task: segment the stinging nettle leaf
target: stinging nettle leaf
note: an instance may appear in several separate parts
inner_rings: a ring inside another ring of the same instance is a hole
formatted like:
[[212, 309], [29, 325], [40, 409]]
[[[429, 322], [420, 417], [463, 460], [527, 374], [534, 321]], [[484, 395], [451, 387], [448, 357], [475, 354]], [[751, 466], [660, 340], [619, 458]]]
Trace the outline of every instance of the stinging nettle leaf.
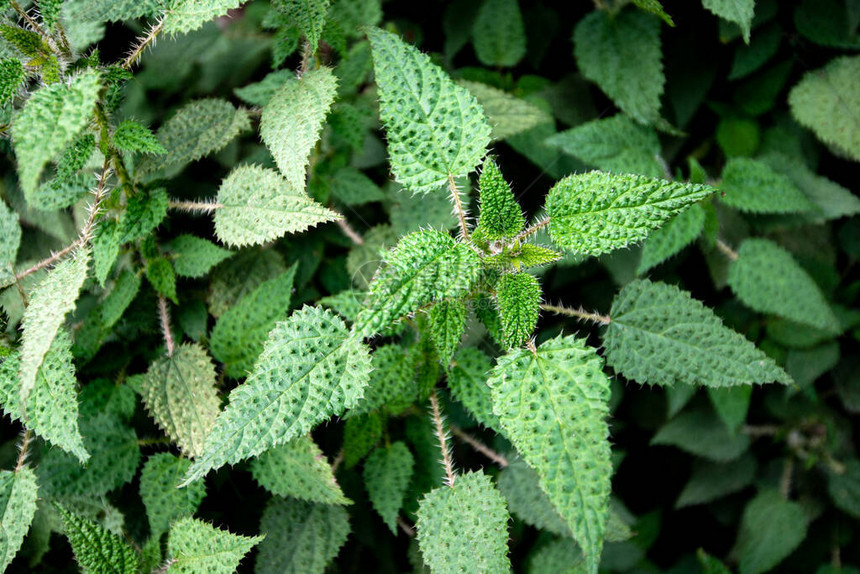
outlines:
[[159, 426], [179, 447], [189, 457], [200, 457], [204, 451], [204, 441], [212, 429], [219, 412], [220, 402], [215, 384], [217, 376], [214, 365], [205, 350], [197, 344], [182, 344], [175, 349], [172, 355], [159, 359], [151, 364], [141, 383], [142, 398], [150, 414]]
[[496, 287], [496, 299], [498, 307], [504, 341], [508, 347], [515, 347], [524, 344], [531, 336], [537, 323], [539, 312], [542, 292], [537, 279], [528, 272], [503, 274]]
[[347, 409], [358, 405], [369, 379], [370, 361], [368, 348], [348, 332], [342, 320], [332, 312], [314, 307], [303, 307], [272, 330], [253, 371], [246, 381], [230, 393], [229, 404], [219, 416], [213, 430], [206, 441], [203, 455], [196, 460], [186, 475], [184, 485], [197, 480], [209, 471], [228, 463], [235, 463], [307, 433], [317, 424], [332, 416], [339, 416]]
[[236, 168], [224, 179], [219, 189], [214, 218], [216, 235], [228, 245], [240, 247], [266, 243], [289, 233], [297, 233], [319, 224], [340, 219], [341, 216], [314, 201], [303, 190], [303, 183], [298, 187], [273, 170], [254, 165], [244, 165]]
[[38, 488], [35, 474], [29, 467], [24, 466], [14, 472], [6, 470], [0, 471], [0, 507], [3, 511], [0, 515], [0, 572], [5, 572], [20, 548], [29, 530], [35, 514]]
[[641, 275], [675, 255], [698, 238], [704, 230], [706, 217], [704, 209], [698, 204], [694, 204], [671, 219], [662, 227], [653, 232], [644, 242], [640, 260], [637, 270], [637, 275]]
[[183, 489], [175, 488], [191, 464], [190, 460], [177, 457], [169, 453], [163, 452], [151, 455], [142, 468], [140, 480], [140, 496], [145, 506], [151, 532], [160, 534], [168, 531], [172, 522], [177, 518], [194, 515], [206, 493], [206, 485], [202, 482], [190, 485]]
[[398, 441], [386, 447], [377, 448], [365, 461], [363, 477], [369, 498], [374, 508], [394, 535], [397, 530], [396, 519], [402, 506], [413, 472], [414, 458], [405, 443]]
[[488, 156], [484, 161], [479, 179], [480, 216], [474, 232], [475, 239], [491, 241], [515, 236], [525, 228], [525, 219], [521, 209], [509, 185], [502, 175], [497, 164], [493, 158]]
[[706, 197], [715, 191], [712, 187], [644, 177], [639, 175], [617, 175], [594, 171], [584, 174], [572, 175], [558, 182], [548, 193], [546, 208], [550, 217], [549, 230], [550, 236], [557, 245], [574, 253], [599, 255], [642, 240], [687, 206]]
[[748, 44], [750, 40], [750, 33], [755, 7], [755, 0], [702, 0], [703, 6], [709, 11], [723, 19], [736, 24], [740, 27], [743, 35], [744, 41]]
[[492, 365], [489, 357], [477, 348], [471, 347], [463, 347], [456, 355], [447, 376], [447, 383], [453, 398], [461, 403], [475, 419], [480, 424], [501, 433], [501, 424], [493, 409], [491, 390], [487, 382]]
[[539, 485], [539, 478], [536, 472], [524, 461], [518, 458], [514, 460], [499, 473], [498, 480], [498, 488], [505, 497], [510, 511], [526, 523], [540, 529], [565, 537], [571, 537], [570, 530]]
[[182, 34], [196, 30], [212, 19], [226, 15], [228, 11], [239, 7], [246, 0], [172, 0], [163, 20], [164, 31], [169, 34]]
[[209, 574], [231, 574], [236, 571], [242, 558], [256, 545], [263, 540], [264, 536], [244, 536], [233, 534], [197, 519], [187, 517], [174, 522], [170, 530], [168, 541], [168, 553], [172, 561], [169, 567], [170, 573], [183, 574], [198, 574], [202, 572]]
[[231, 257], [234, 253], [219, 246], [206, 239], [188, 234], [183, 234], [172, 240], [168, 246], [174, 257], [172, 261], [177, 276], [184, 277], [199, 278], [205, 276], [211, 268], [217, 265], [225, 259]]
[[306, 73], [300, 78], [290, 78], [271, 99], [263, 110], [260, 126], [260, 136], [271, 152], [280, 171], [295, 190], [304, 190], [306, 183], [306, 169], [309, 162], [309, 155], [319, 138], [326, 117], [337, 91], [337, 80], [329, 68], [323, 67]]
[[550, 123], [554, 120], [550, 114], [538, 106], [493, 87], [479, 82], [462, 80], [457, 83], [469, 90], [483, 109], [492, 128], [492, 140], [503, 140], [529, 130], [537, 125]]
[[316, 51], [317, 46], [325, 24], [327, 11], [331, 0], [275, 0], [272, 4], [274, 8], [286, 15], [307, 39], [312, 51]]
[[537, 471], [542, 488], [569, 528], [585, 554], [589, 572], [596, 573], [601, 553], [609, 511], [610, 478], [612, 474], [606, 417], [609, 413], [608, 403], [610, 392], [609, 380], [602, 370], [603, 360], [581, 340], [567, 336], [554, 338], [540, 345], [534, 353], [528, 349], [516, 349], [501, 358], [493, 370], [489, 381], [494, 409], [508, 437], [529, 465]]
[[686, 411], [675, 417], [659, 430], [651, 441], [651, 445], [671, 445], [692, 454], [718, 462], [726, 462], [738, 459], [750, 446], [750, 437], [742, 433], [732, 434], [720, 418], [710, 409], [696, 409]]
[[15, 280], [15, 275], [14, 266], [16, 262], [22, 234], [18, 216], [15, 212], [8, 207], [4, 201], [0, 201], [0, 289], [12, 284]]
[[488, 476], [480, 472], [471, 472], [458, 476], [453, 486], [439, 487], [426, 494], [420, 502], [416, 522], [418, 544], [425, 562], [434, 573], [445, 574], [465, 573], [502, 574], [510, 572], [511, 566], [507, 554], [507, 524], [509, 517], [505, 501]]
[[466, 88], [456, 85], [429, 57], [391, 33], [374, 28], [367, 31], [372, 47], [376, 80], [379, 89], [381, 118], [387, 131], [391, 168], [397, 181], [413, 192], [430, 192], [447, 185], [449, 180], [470, 173], [482, 159], [490, 140], [490, 127], [479, 104]]
[[464, 302], [459, 300], [439, 302], [430, 309], [428, 316], [430, 323], [430, 334], [441, 363], [445, 366], [449, 364], [460, 343], [466, 327], [466, 319], [467, 311]]
[[518, 0], [484, 0], [477, 14], [472, 28], [473, 42], [478, 59], [485, 65], [491, 67], [509, 67], [514, 66], [526, 55], [526, 35]]
[[136, 574], [139, 566], [139, 556], [131, 546], [118, 536], [110, 532], [100, 525], [86, 518], [72, 513], [61, 507], [56, 506], [62, 519], [66, 534], [74, 552], [77, 562], [84, 571], [96, 574]]
[[764, 490], [748, 503], [742, 517], [736, 547], [740, 559], [739, 574], [758, 574], [771, 570], [790, 554], [806, 537], [808, 522], [807, 516], [800, 504], [785, 499], [777, 490]]
[[116, 148], [122, 151], [161, 155], [168, 152], [152, 132], [146, 127], [134, 121], [126, 120], [119, 124], [113, 134], [113, 142]]
[[747, 158], [731, 158], [722, 171], [722, 181], [719, 186], [722, 192], [720, 200], [727, 205], [748, 213], [778, 213], [801, 212], [812, 210], [814, 206], [789, 178], [774, 171], [765, 163]]
[[88, 70], [70, 79], [70, 83], [59, 83], [44, 87], [34, 93], [14, 120], [11, 132], [13, 145], [17, 156], [20, 184], [26, 195], [35, 191], [44, 166], [81, 132], [87, 124], [95, 107], [101, 85], [98, 71]]
[[672, 385], [676, 383], [714, 387], [726, 387], [771, 382], [792, 383], [791, 378], [766, 355], [740, 334], [725, 326], [713, 311], [675, 286], [646, 280], [636, 280], [625, 286], [615, 298], [610, 313], [611, 320], [603, 336], [607, 363], [627, 378], [643, 384]]

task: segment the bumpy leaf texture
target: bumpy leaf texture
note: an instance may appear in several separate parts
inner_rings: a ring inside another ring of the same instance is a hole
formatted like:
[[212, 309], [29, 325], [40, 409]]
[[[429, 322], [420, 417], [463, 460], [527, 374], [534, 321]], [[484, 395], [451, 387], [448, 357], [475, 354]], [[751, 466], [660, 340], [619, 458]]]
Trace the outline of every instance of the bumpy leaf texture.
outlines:
[[491, 390], [487, 382], [488, 375], [492, 366], [490, 359], [485, 353], [474, 347], [464, 347], [456, 355], [448, 373], [447, 381], [449, 389], [454, 399], [460, 402], [475, 419], [480, 424], [501, 433], [501, 424], [493, 409]]
[[231, 574], [236, 571], [241, 560], [253, 547], [263, 540], [265, 536], [256, 536], [250, 537], [233, 534], [210, 525], [200, 520], [187, 517], [174, 522], [171, 528], [168, 541], [168, 554], [175, 561], [169, 566], [170, 573], [185, 574], [198, 574], [204, 572], [208, 574]]
[[702, 0], [703, 6], [711, 12], [723, 19], [738, 25], [741, 29], [745, 42], [749, 44], [751, 27], [755, 6], [755, 0]]
[[715, 190], [707, 186], [649, 178], [637, 175], [617, 175], [595, 171], [590, 173], [569, 176], [558, 182], [549, 192], [546, 205], [550, 219], [549, 230], [551, 238], [557, 245], [574, 253], [599, 255], [640, 241], [686, 207], [710, 195]]
[[504, 341], [509, 348], [524, 344], [532, 334], [537, 323], [542, 292], [537, 279], [529, 273], [522, 272], [503, 274], [496, 287], [496, 299], [498, 307]]
[[272, 6], [289, 18], [305, 37], [313, 50], [315, 51], [324, 27], [330, 0], [275, 0]]
[[365, 486], [372, 505], [393, 534], [396, 534], [397, 525], [396, 519], [403, 504], [403, 500], [408, 488], [413, 473], [414, 457], [404, 442], [398, 441], [389, 446], [376, 449], [366, 460], [363, 474]]
[[812, 210], [814, 206], [789, 178], [774, 171], [765, 163], [747, 158], [730, 158], [723, 170], [720, 188], [723, 192], [721, 202], [747, 213], [777, 213], [802, 212]]
[[140, 496], [145, 506], [151, 532], [158, 534], [167, 532], [172, 522], [179, 518], [193, 515], [196, 511], [205, 495], [206, 487], [203, 482], [195, 483], [183, 489], [175, 488], [191, 464], [190, 460], [177, 457], [170, 453], [163, 452], [151, 455], [142, 468], [140, 480]]
[[479, 60], [485, 65], [491, 67], [510, 67], [515, 65], [526, 55], [526, 34], [521, 12], [519, 7], [518, 0], [484, 0], [474, 21], [472, 33], [475, 52]]
[[139, 557], [135, 550], [120, 537], [111, 533], [100, 525], [88, 519], [72, 513], [58, 506], [58, 510], [62, 518], [66, 534], [74, 552], [76, 560], [83, 570], [95, 574], [136, 574], [139, 564]]
[[492, 140], [503, 140], [527, 131], [538, 125], [550, 123], [554, 120], [551, 115], [540, 107], [491, 86], [478, 82], [462, 80], [457, 83], [469, 90], [483, 109], [492, 128]]
[[478, 224], [474, 233], [474, 237], [491, 241], [514, 236], [524, 229], [525, 221], [522, 211], [509, 185], [502, 175], [497, 164], [493, 158], [487, 157], [484, 162], [479, 179], [480, 201], [480, 214]]
[[571, 532], [567, 525], [550, 501], [546, 494], [539, 485], [539, 478], [536, 472], [522, 459], [515, 459], [501, 471], [498, 477], [498, 488], [506, 498], [509, 510], [526, 523], [539, 529], [548, 531], [560, 536], [571, 537]]
[[206, 239], [189, 234], [183, 234], [170, 241], [169, 248], [173, 255], [172, 262], [177, 276], [184, 277], [199, 278], [205, 276], [211, 268], [234, 254], [230, 251], [223, 248]]
[[424, 561], [433, 572], [440, 574], [478, 573], [485, 574], [501, 574], [510, 572], [511, 566], [507, 554], [507, 524], [509, 517], [504, 499], [493, 484], [491, 478], [481, 472], [470, 472], [457, 477], [453, 487], [445, 486], [439, 487], [426, 494], [421, 501], [417, 514], [417, 538]]
[[25, 466], [14, 472], [5, 470], [0, 471], [0, 572], [4, 572], [12, 561], [21, 546], [33, 520], [36, 510], [36, 503], [38, 490], [36, 476], [29, 467]]
[[446, 366], [451, 360], [459, 345], [465, 330], [467, 313], [466, 306], [463, 301], [455, 300], [439, 302], [430, 309], [428, 316], [430, 323], [430, 334], [441, 363]]
[[196, 30], [214, 18], [226, 15], [228, 11], [239, 7], [245, 0], [172, 0], [164, 18], [164, 31], [169, 34], [182, 34]]
[[186, 475], [185, 485], [200, 478], [207, 472], [228, 463], [235, 463], [309, 432], [315, 425], [332, 416], [337, 416], [359, 403], [369, 379], [370, 361], [368, 348], [348, 332], [342, 320], [330, 311], [312, 307], [303, 307], [273, 329], [252, 373], [244, 383], [231, 392], [228, 406], [217, 419], [214, 429], [207, 439], [203, 455], [196, 460]]
[[637, 274], [641, 275], [675, 255], [698, 238], [705, 226], [705, 210], [698, 204], [694, 204], [671, 219], [662, 227], [658, 229], [649, 236], [644, 243], [639, 264], [637, 268]]
[[0, 202], [0, 288], [4, 288], [14, 282], [15, 278], [14, 267], [16, 260], [21, 238], [21, 230], [17, 214], [8, 207], [5, 202]]
[[387, 131], [391, 167], [397, 181], [413, 192], [427, 192], [436, 190], [448, 183], [449, 178], [465, 175], [472, 171], [482, 159], [490, 140], [490, 127], [477, 100], [464, 88], [456, 85], [429, 57], [391, 33], [372, 28], [368, 34], [373, 49], [374, 69], [380, 97], [380, 114]]
[[605, 418], [608, 414], [609, 380], [602, 371], [603, 361], [594, 350], [572, 336], [565, 336], [544, 342], [535, 353], [527, 349], [516, 349], [501, 358], [492, 372], [490, 380], [494, 408], [509, 438], [524, 458], [539, 474], [541, 487], [564, 520], [583, 550], [590, 572], [597, 571], [606, 528], [612, 469], [610, 458], [609, 431]]

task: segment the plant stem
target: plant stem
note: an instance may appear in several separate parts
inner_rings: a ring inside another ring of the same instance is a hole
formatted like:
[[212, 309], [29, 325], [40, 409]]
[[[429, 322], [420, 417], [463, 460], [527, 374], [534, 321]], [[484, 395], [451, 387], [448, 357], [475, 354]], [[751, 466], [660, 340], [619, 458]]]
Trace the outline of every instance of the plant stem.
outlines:
[[446, 473], [446, 484], [450, 487], [454, 487], [455, 477], [451, 452], [449, 447], [446, 433], [444, 429], [444, 424], [435, 390], [435, 388], [431, 393], [429, 398], [431, 403], [432, 413], [435, 429], [435, 433], [440, 444], [440, 448], [442, 452], [442, 461], [444, 465]]
[[732, 261], [738, 260], [738, 253], [732, 249], [729, 245], [719, 238], [717, 238], [716, 243], [716, 248]]
[[794, 460], [792, 456], [789, 456], [785, 462], [780, 482], [780, 487], [779, 489], [781, 494], [784, 499], [788, 499], [790, 493], [794, 464]]
[[175, 346], [170, 328], [170, 318], [166, 300], [163, 296], [159, 296], [158, 303], [159, 316], [167, 351], [168, 357], [172, 357]]
[[214, 212], [215, 210], [225, 207], [221, 204], [216, 202], [208, 202], [202, 201], [198, 202], [192, 201], [169, 200], [168, 207], [172, 209], [184, 210], [189, 212], [208, 213]]
[[780, 427], [775, 425], [762, 425], [756, 426], [750, 425], [746, 425], [740, 430], [745, 434], [752, 437], [767, 436], [774, 436], [780, 431]]
[[25, 463], [29, 445], [31, 438], [31, 432], [29, 429], [25, 429], [20, 448], [15, 469], [16, 473], [20, 471], [23, 467]]
[[470, 238], [466, 219], [467, 215], [463, 207], [456, 183], [452, 174], [448, 174], [448, 186], [458, 219], [462, 237], [466, 240]]
[[345, 235], [352, 240], [354, 244], [359, 245], [364, 245], [364, 240], [362, 236], [356, 231], [352, 228], [344, 217], [340, 217], [342, 218], [335, 221]]
[[154, 44], [157, 36], [162, 30], [164, 22], [164, 18], [161, 18], [155, 25], [151, 27], [147, 35], [140, 38], [132, 50], [123, 62], [121, 67], [124, 69], [130, 69], [140, 58], [147, 47]]
[[335, 474], [337, 471], [344, 458], [344, 451], [342, 447], [341, 449], [337, 454], [331, 465], [332, 474]]
[[578, 309], [573, 309], [559, 305], [560, 306], [545, 304], [541, 304], [540, 308], [545, 311], [547, 311], [562, 315], [573, 317], [580, 320], [593, 322], [604, 325], [609, 325], [611, 322], [611, 318], [607, 315], [603, 315], [586, 311], [581, 307]]
[[513, 239], [516, 241], [521, 241], [526, 238], [535, 233], [550, 223], [550, 217], [545, 217], [525, 230], [519, 234]]
[[470, 435], [455, 426], [450, 427], [451, 432], [461, 440], [469, 445], [474, 449], [484, 455], [502, 468], [508, 467], [509, 462], [504, 456], [488, 447]]
[[415, 534], [414, 528], [407, 523], [399, 514], [396, 518], [396, 523], [403, 531], [409, 538], [414, 538]]

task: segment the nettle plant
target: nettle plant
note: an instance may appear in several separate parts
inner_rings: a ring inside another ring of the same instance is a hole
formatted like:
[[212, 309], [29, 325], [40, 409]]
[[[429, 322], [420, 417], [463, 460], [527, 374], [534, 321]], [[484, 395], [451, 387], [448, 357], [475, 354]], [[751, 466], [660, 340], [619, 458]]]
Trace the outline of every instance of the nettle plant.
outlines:
[[[778, 127], [767, 152], [748, 151], [754, 121], [725, 111], [717, 138], [729, 159], [714, 181], [692, 154], [686, 179], [663, 158], [658, 133], [681, 135], [659, 112], [664, 87], [660, 27], [675, 25], [657, 1], [601, 2], [573, 27], [574, 57], [583, 77], [597, 85], [622, 112], [556, 132], [552, 113], [538, 100], [510, 95], [479, 70], [455, 80], [435, 61], [382, 22], [379, 3], [344, 0], [250, 2], [234, 0], [44, 1], [2, 1], [0, 101], [15, 167], [5, 178], [0, 213], [0, 296], [5, 323], [0, 370], [0, 405], [22, 433], [0, 476], [0, 570], [26, 562], [32, 569], [65, 549], [50, 533], [64, 533], [80, 567], [89, 572], [233, 572], [250, 551], [255, 572], [324, 572], [351, 536], [378, 554], [386, 547], [366, 532], [382, 527], [417, 543], [407, 552], [414, 568], [439, 572], [510, 572], [511, 524], [541, 531], [527, 561], [533, 572], [618, 570], [603, 548], [632, 538], [635, 518], [612, 494], [614, 467], [609, 419], [622, 380], [666, 389], [675, 415], [705, 386], [712, 408], [695, 407], [673, 418], [653, 439], [714, 461], [698, 466], [678, 506], [709, 502], [750, 485], [749, 434], [780, 436], [791, 449], [779, 482], [768, 481], [744, 509], [733, 558], [745, 574], [774, 568], [800, 544], [815, 513], [789, 498], [795, 458], [821, 467], [837, 507], [856, 517], [859, 462], [816, 434], [828, 426], [803, 410], [783, 427], [744, 427], [753, 385], [778, 383], [788, 396], [809, 394], [812, 380], [840, 360], [817, 347], [790, 364], [773, 341], [798, 349], [833, 340], [858, 322], [840, 317], [814, 277], [779, 243], [743, 223], [743, 213], [763, 226], [833, 220], [860, 212], [860, 199], [799, 161], [791, 129]], [[839, 155], [860, 159], [856, 125], [860, 57], [839, 57], [799, 81], [788, 97], [793, 116]], [[696, 241], [722, 283], [749, 309], [770, 316], [767, 354], [679, 285], [643, 277]], [[444, 24], [455, 53], [471, 38], [478, 60], [487, 66], [512, 67], [527, 54], [523, 18], [515, 0], [488, 0], [473, 9], [454, 2]], [[605, 314], [583, 309], [573, 288], [550, 305], [540, 283], [553, 266], [569, 268], [620, 249], [639, 257]], [[555, 180], [533, 218], [526, 217], [493, 149], [505, 141], [549, 171], [544, 153], [562, 154], [575, 168]], [[743, 42], [731, 74], [750, 75], [767, 61], [756, 30], [778, 8], [746, 1], [702, 1]], [[274, 71], [234, 90], [247, 107], [213, 96], [186, 100], [165, 120], [146, 107], [147, 88], [173, 90], [199, 65], [197, 94], [211, 92], [244, 65], [252, 69], [270, 52]], [[106, 64], [96, 48], [106, 23], [152, 18], [124, 61]], [[231, 523], [213, 494], [252, 492], [265, 509]], [[360, 234], [345, 217], [376, 201], [388, 204], [390, 221]], [[394, 182], [382, 190], [362, 170], [386, 159]], [[196, 162], [214, 157], [227, 172], [214, 188]], [[458, 465], [451, 434], [482, 457], [480, 464]], [[541, 314], [575, 322], [536, 332]], [[729, 569], [702, 551], [698, 558], [707, 573]], [[227, 41], [222, 34], [229, 10], [241, 32]], [[264, 143], [240, 151], [239, 138], [251, 132]], [[322, 263], [326, 243], [349, 253]], [[806, 2], [797, 11], [829, 18]], [[276, 69], [295, 54], [299, 69]], [[376, 138], [377, 110], [386, 145]], [[310, 283], [318, 275], [327, 297]]]

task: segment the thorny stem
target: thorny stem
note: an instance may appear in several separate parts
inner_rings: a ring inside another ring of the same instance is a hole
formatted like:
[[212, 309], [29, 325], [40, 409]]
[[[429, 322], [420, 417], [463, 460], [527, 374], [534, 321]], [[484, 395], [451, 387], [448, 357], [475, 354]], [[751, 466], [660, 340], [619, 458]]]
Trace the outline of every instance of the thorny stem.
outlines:
[[450, 487], [454, 487], [455, 476], [451, 454], [443, 424], [443, 420], [435, 390], [429, 396], [431, 406], [433, 419], [435, 427], [435, 433], [439, 441], [443, 459], [442, 460], [446, 473], [446, 484]]
[[448, 185], [451, 196], [454, 203], [459, 222], [461, 233], [464, 239], [468, 240], [469, 236], [468, 227], [466, 221], [466, 213], [463, 207], [455, 180], [452, 174], [448, 174]]
[[16, 0], [10, 0], [9, 5], [18, 13], [21, 18], [23, 18], [32, 29], [45, 39], [52, 48], [56, 49], [52, 38], [20, 5]]
[[470, 435], [466, 433], [459, 428], [452, 425], [450, 428], [451, 432], [461, 440], [469, 445], [474, 449], [484, 455], [502, 468], [508, 467], [509, 462], [504, 456], [488, 447]]
[[414, 528], [407, 523], [399, 514], [396, 518], [396, 522], [399, 527], [403, 530], [406, 535], [411, 538], [414, 538], [415, 534]]
[[541, 304], [540, 308], [545, 311], [547, 311], [562, 315], [573, 317], [580, 320], [593, 322], [603, 325], [609, 325], [611, 322], [611, 318], [607, 315], [603, 315], [586, 311], [581, 307], [578, 309], [574, 309], [558, 305]]
[[337, 471], [344, 458], [344, 451], [342, 448], [337, 454], [331, 465], [332, 474], [335, 474]]
[[521, 241], [548, 225], [550, 221], [550, 217], [545, 217], [522, 232], [513, 239], [516, 241]]
[[732, 261], [738, 260], [738, 253], [731, 248], [728, 244], [721, 239], [718, 238], [716, 241], [716, 246], [720, 252], [721, 252]]
[[794, 468], [794, 458], [790, 455], [785, 462], [779, 488], [781, 494], [784, 499], [788, 499], [790, 493], [792, 476]]
[[352, 240], [354, 244], [359, 245], [364, 245], [364, 240], [362, 236], [350, 226], [346, 219], [342, 217], [341, 219], [336, 220], [337, 225], [338, 225], [344, 234]]
[[158, 301], [158, 306], [160, 322], [162, 329], [168, 356], [168, 357], [172, 357], [175, 347], [170, 328], [170, 318], [166, 300], [163, 296], [159, 296]]
[[20, 471], [23, 467], [25, 463], [29, 445], [31, 438], [31, 431], [28, 429], [26, 429], [23, 436], [15, 469], [16, 473]]
[[164, 23], [164, 18], [162, 18], [153, 26], [150, 29], [146, 36], [142, 36], [122, 64], [122, 68], [128, 70], [138, 61], [147, 47], [154, 44], [157, 36], [162, 30]]
[[172, 209], [184, 210], [189, 212], [210, 213], [225, 206], [222, 204], [215, 202], [197, 201], [188, 201], [170, 200], [168, 203], [168, 207]]

